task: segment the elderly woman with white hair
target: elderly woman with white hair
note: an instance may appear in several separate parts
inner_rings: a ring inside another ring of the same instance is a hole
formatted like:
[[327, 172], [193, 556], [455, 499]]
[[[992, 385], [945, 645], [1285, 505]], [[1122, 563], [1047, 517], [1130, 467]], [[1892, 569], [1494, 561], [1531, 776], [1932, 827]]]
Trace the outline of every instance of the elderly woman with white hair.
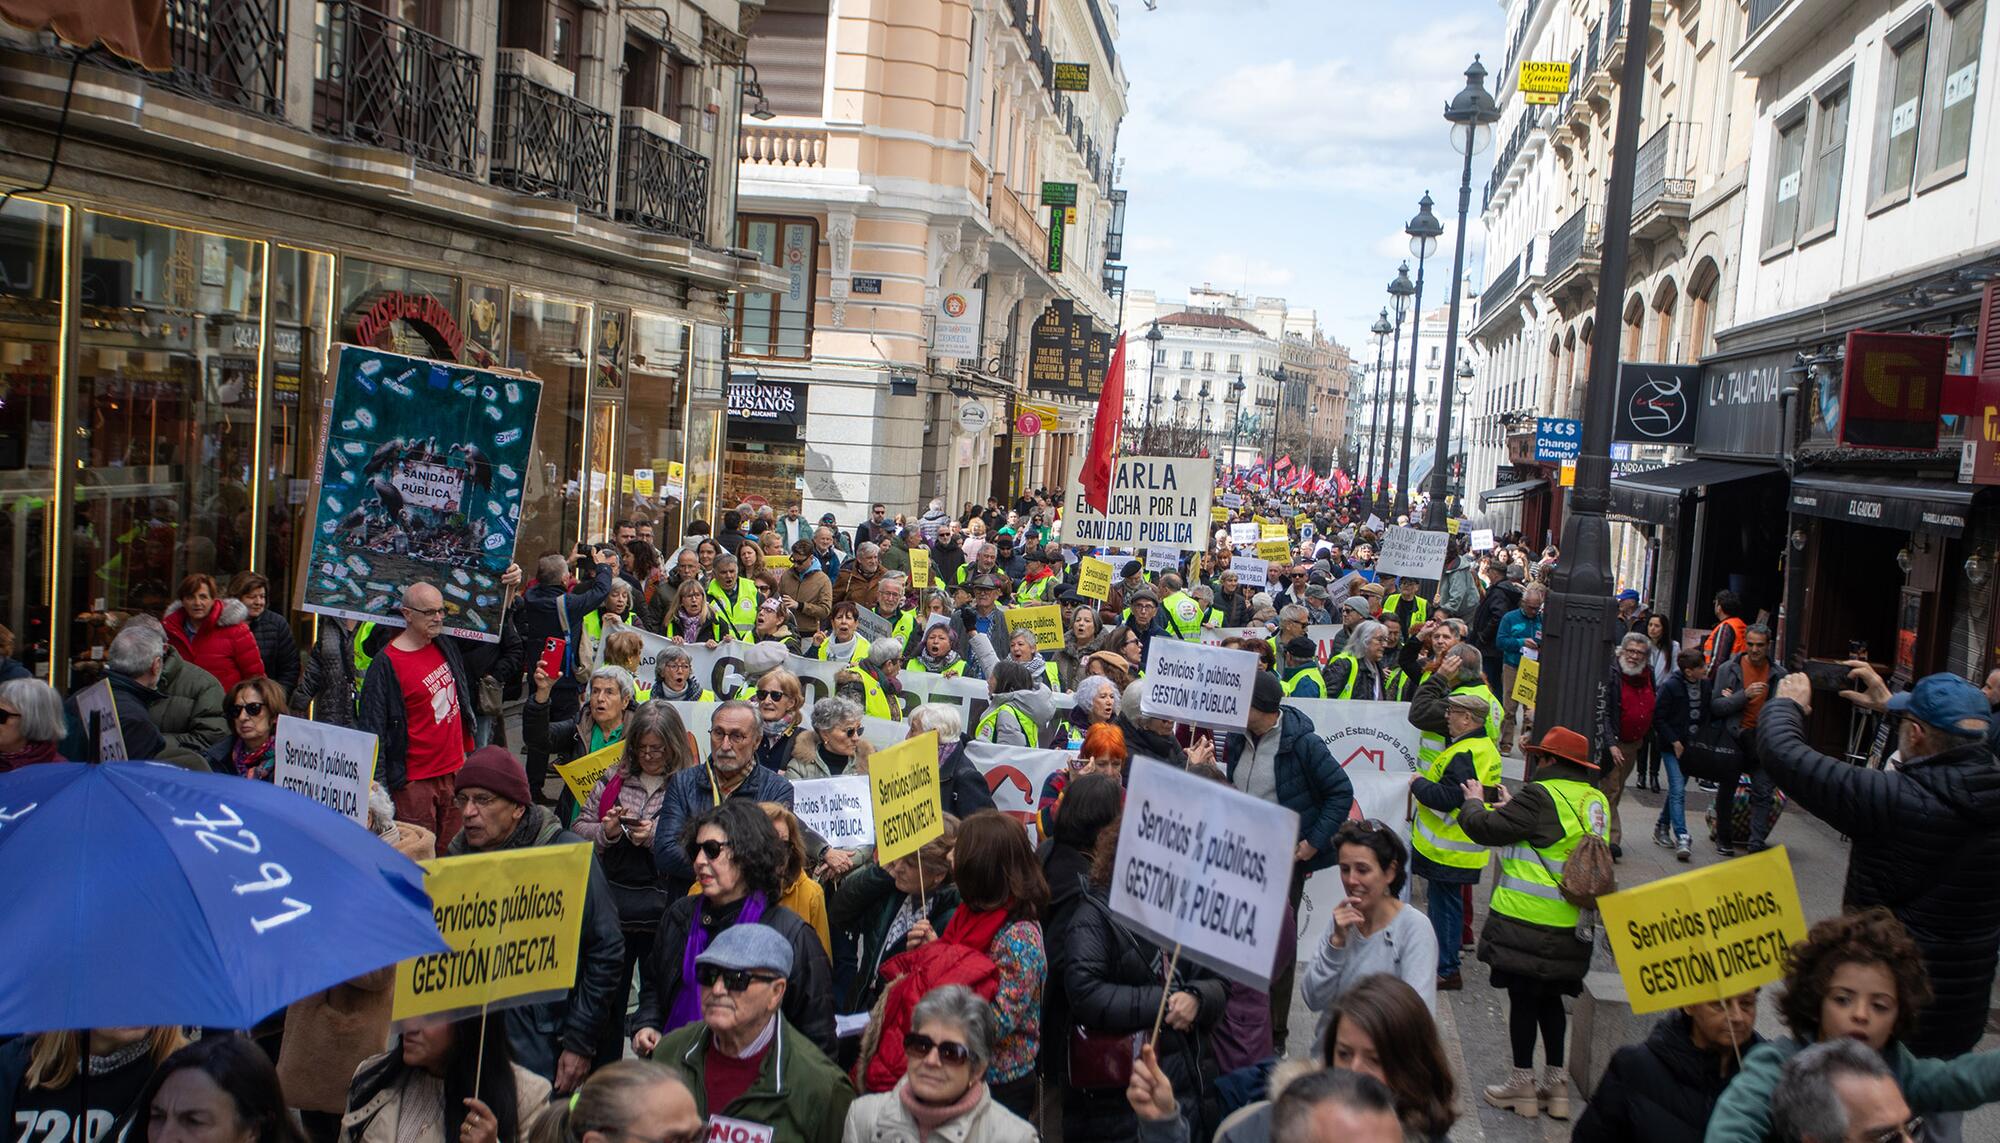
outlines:
[[943, 808], [946, 813], [962, 819], [981, 810], [997, 808], [985, 778], [969, 757], [963, 739], [965, 723], [960, 707], [952, 703], [933, 702], [919, 705], [908, 715], [908, 737], [913, 738], [932, 731], [937, 733]]
[[838, 694], [856, 700], [869, 717], [898, 721], [902, 719], [903, 699], [900, 675], [904, 665], [904, 642], [892, 636], [885, 636], [871, 643], [866, 652], [836, 674], [836, 690]]
[[65, 731], [62, 699], [47, 683], [35, 678], [18, 678], [0, 684], [0, 773], [35, 764], [66, 761], [58, 748]]
[[798, 731], [784, 775], [793, 782], [841, 776], [849, 773], [866, 774], [870, 748], [862, 734], [863, 708], [850, 698], [837, 695], [818, 700], [810, 710], [811, 729]]
[[1121, 693], [1117, 684], [1110, 678], [1100, 675], [1090, 675], [1077, 680], [1073, 692], [1073, 706], [1062, 716], [1068, 727], [1068, 748], [1073, 751], [1081, 747], [1083, 737], [1092, 725], [1113, 721], [1119, 712]]
[[[534, 676], [534, 690], [522, 713], [522, 737], [529, 748], [548, 752], [552, 768], [596, 752], [624, 740], [631, 721], [637, 688], [632, 675], [622, 667], [611, 665], [596, 667], [590, 674], [581, 712], [573, 719], [551, 721], [549, 700], [555, 680], [537, 663]], [[573, 819], [576, 803], [566, 784], [560, 800], [565, 820]], [[543, 791], [532, 791], [538, 798]]]
[[939, 1139], [950, 1139], [957, 1143], [1031, 1143], [1039, 1137], [1034, 1127], [995, 1100], [983, 1078], [993, 1057], [997, 1022], [990, 1005], [965, 985], [952, 984], [933, 989], [916, 1004], [903, 1043], [908, 1069], [891, 1090], [861, 1097], [849, 1106], [842, 1135], [843, 1143]]
[[1325, 671], [1325, 698], [1382, 700], [1389, 697], [1386, 684], [1387, 672], [1392, 665], [1384, 661], [1389, 639], [1386, 627], [1374, 620], [1364, 620], [1353, 628], [1344, 650], [1328, 661]]

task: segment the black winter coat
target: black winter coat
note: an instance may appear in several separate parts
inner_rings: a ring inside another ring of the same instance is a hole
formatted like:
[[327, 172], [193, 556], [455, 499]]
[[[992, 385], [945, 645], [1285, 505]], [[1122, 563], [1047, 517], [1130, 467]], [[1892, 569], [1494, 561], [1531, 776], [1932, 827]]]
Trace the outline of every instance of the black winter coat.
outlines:
[[[1617, 1050], [1573, 1130], [1572, 1143], [1700, 1143], [1715, 1105], [1735, 1073], [1733, 1054], [1726, 1050], [1720, 1054], [1701, 1051], [1692, 1042], [1690, 1018], [1682, 1012], [1674, 1012], [1655, 1024], [1646, 1041]], [[1763, 1040], [1754, 1034], [1739, 1048], [1744, 1055]]]
[[1915, 1055], [1949, 1057], [1969, 1051], [1981, 1038], [2000, 945], [2000, 884], [1992, 875], [2000, 863], [2000, 765], [1983, 741], [1921, 759], [1902, 761], [1895, 773], [1858, 767], [1815, 751], [1805, 739], [1804, 712], [1793, 700], [1773, 698], [1765, 703], [1757, 725], [1759, 755], [1770, 776], [1800, 806], [1853, 839], [1843, 897], [1844, 909], [1888, 906], [1921, 949], [1936, 997], [1907, 1043]]
[[[1304, 864], [1308, 873], [1335, 865], [1338, 855], [1331, 843], [1332, 837], [1349, 815], [1354, 801], [1352, 784], [1315, 730], [1309, 717], [1293, 707], [1281, 707], [1279, 725], [1273, 730], [1281, 736], [1276, 761], [1277, 802], [1300, 814], [1300, 839], [1314, 845], [1317, 854]], [[1239, 732], [1228, 735], [1219, 760], [1233, 781], [1234, 769], [1246, 748], [1247, 736]]]
[[[782, 1006], [783, 1016], [831, 1059], [837, 1056], [832, 972], [828, 956], [812, 927], [788, 908], [772, 904], [758, 922], [785, 936], [793, 951], [793, 965]], [[734, 923], [743, 906], [741, 901], [719, 908], [706, 907], [705, 898], [697, 894], [676, 899], [667, 909], [647, 960], [641, 964], [641, 982], [638, 1006], [629, 1022], [628, 1033], [647, 1027], [669, 1032], [662, 1022], [681, 983], [684, 953], [695, 919], [714, 936]]]
[[[587, 586], [580, 583], [575, 591], [569, 591], [559, 584], [534, 583], [526, 589], [510, 611], [523, 644], [526, 661], [538, 660], [546, 638], [565, 636], [568, 640], [568, 659], [572, 664], [583, 633], [583, 617], [600, 608], [610, 592], [613, 576], [610, 565], [597, 565], [594, 578]], [[582, 687], [572, 672], [566, 671], [554, 684], [557, 691], [580, 691]], [[509, 698], [518, 688], [521, 680], [517, 678], [509, 681]], [[564, 629], [563, 616], [558, 613], [558, 606], [567, 610], [567, 636]], [[523, 662], [520, 669], [525, 673], [528, 663]]]
[[[884, 949], [889, 928], [908, 897], [895, 887], [893, 876], [876, 864], [859, 866], [842, 878], [837, 889], [827, 897], [828, 921], [833, 932], [854, 934], [854, 977], [839, 1011], [858, 1012], [870, 1010], [884, 985], [878, 972], [883, 961], [908, 949], [907, 942], [900, 940], [894, 948]], [[957, 888], [947, 883], [928, 893], [926, 917], [935, 933], [942, 934], [960, 901]], [[843, 941], [835, 944], [845, 953]]]
[[247, 623], [265, 667], [265, 675], [284, 686], [288, 694], [299, 682], [301, 666], [299, 651], [290, 625], [276, 608], [268, 608], [258, 616], [248, 619]]
[[997, 808], [984, 776], [967, 756], [965, 740], [960, 740], [940, 762], [941, 799], [944, 811], [962, 820], [974, 813]]
[[1486, 590], [1468, 623], [1472, 633], [1472, 642], [1486, 655], [1498, 654], [1497, 639], [1499, 622], [1507, 613], [1519, 607], [1525, 585], [1503, 579]]
[[1047, 961], [1041, 1025], [1044, 1031], [1037, 1063], [1040, 1072], [1054, 1082], [1063, 1082], [1067, 1065], [1068, 1030], [1072, 1027], [1070, 1006], [1063, 978], [1069, 950], [1066, 938], [1077, 910], [1088, 893], [1088, 875], [1093, 856], [1051, 840], [1043, 840], [1037, 852], [1051, 895], [1044, 925]]
[[[1168, 959], [1166, 952], [1131, 931], [1111, 914], [1102, 889], [1094, 888], [1076, 905], [1065, 940], [1063, 981], [1073, 1023], [1092, 1031], [1120, 1034], [1149, 1032], [1160, 1007]], [[1203, 1034], [1222, 1018], [1227, 1002], [1225, 983], [1182, 959], [1177, 968], [1173, 991], [1191, 991], [1199, 1001], [1194, 1030], [1181, 1033], [1162, 1023], [1157, 1049], [1159, 1065], [1172, 1083], [1179, 1102], [1185, 1107], [1198, 1105], [1204, 1088], [1214, 1080], [1212, 1061], [1207, 1059]], [[1065, 1137], [1104, 1143], [1135, 1139], [1138, 1123], [1122, 1091], [1067, 1091], [1064, 1124]]]

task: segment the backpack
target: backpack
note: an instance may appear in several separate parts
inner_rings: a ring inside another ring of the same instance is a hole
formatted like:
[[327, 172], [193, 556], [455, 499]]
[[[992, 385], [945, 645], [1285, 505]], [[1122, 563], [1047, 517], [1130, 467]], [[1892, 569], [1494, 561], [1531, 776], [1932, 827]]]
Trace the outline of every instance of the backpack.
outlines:
[[[1595, 909], [1599, 897], [1617, 891], [1616, 873], [1612, 854], [1607, 839], [1587, 831], [1568, 856], [1563, 873], [1558, 879], [1558, 890], [1566, 901], [1582, 909]], [[1586, 821], [1574, 805], [1562, 799], [1579, 822]], [[1544, 785], [1553, 796], [1562, 797], [1553, 789]]]

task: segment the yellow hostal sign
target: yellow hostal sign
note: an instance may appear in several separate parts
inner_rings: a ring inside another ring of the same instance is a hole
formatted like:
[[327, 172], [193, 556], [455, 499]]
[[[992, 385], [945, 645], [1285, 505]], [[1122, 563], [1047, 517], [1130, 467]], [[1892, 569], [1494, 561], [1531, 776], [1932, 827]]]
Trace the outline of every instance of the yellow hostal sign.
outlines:
[[397, 966], [392, 1018], [398, 1021], [440, 1013], [463, 1014], [556, 998], [570, 991], [577, 978], [582, 917], [592, 854], [589, 842], [448, 857], [426, 862], [426, 886], [440, 933], [452, 951], [408, 959]]

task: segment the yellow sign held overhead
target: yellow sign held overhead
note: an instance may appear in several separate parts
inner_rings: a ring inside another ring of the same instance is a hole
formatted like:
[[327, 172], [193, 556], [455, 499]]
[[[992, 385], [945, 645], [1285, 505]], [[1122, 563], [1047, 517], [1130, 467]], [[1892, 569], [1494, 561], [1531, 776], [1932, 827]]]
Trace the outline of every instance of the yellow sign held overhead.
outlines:
[[1519, 67], [1517, 86], [1524, 103], [1553, 105], [1559, 102], [1561, 97], [1569, 91], [1571, 80], [1571, 64], [1567, 61], [1535, 61], [1523, 60]]
[[942, 835], [944, 829], [936, 731], [932, 731], [874, 753], [869, 760], [869, 782], [877, 839], [875, 858], [879, 866], [915, 852], [929, 841]]
[[1258, 557], [1276, 565], [1289, 565], [1291, 558], [1291, 552], [1289, 541], [1282, 539], [1267, 539], [1259, 542], [1256, 546]]
[[765, 568], [780, 570], [789, 570], [795, 566], [791, 556], [786, 554], [767, 554], [762, 557]]
[[1260, 537], [1265, 540], [1288, 540], [1290, 534], [1287, 526], [1282, 523], [1265, 522], [1260, 524]]
[[932, 586], [931, 561], [930, 551], [913, 545], [909, 550], [910, 570], [911, 576], [910, 581], [912, 588], [919, 590], [927, 589]]
[[1223, 523], [1228, 521], [1229, 517], [1228, 509], [1219, 505], [1211, 507], [1211, 518], [1214, 523]]
[[1447, 519], [1447, 529], [1448, 534], [1455, 535], [1459, 534], [1461, 525], [1460, 519], [1456, 517], [1451, 517]]
[[1015, 631], [1028, 630], [1035, 636], [1038, 650], [1053, 650], [1063, 646], [1060, 606], [1052, 604], [1006, 608], [1004, 614], [1010, 638]]
[[567, 763], [557, 764], [556, 769], [579, 805], [583, 805], [600, 779], [621, 761], [626, 744], [621, 740]]
[[1597, 904], [1634, 1015], [1725, 998], [1782, 979], [1788, 947], [1806, 938], [1807, 926], [1785, 848], [1779, 847], [1601, 897]]
[[439, 931], [451, 950], [398, 963], [391, 1017], [397, 1021], [441, 1013], [465, 1014], [558, 998], [570, 990], [579, 976], [580, 934], [591, 855], [589, 842], [448, 857], [426, 862], [426, 885]]
[[1107, 598], [1115, 570], [1109, 562], [1085, 555], [1081, 560], [1076, 590], [1080, 597], [1101, 602]]

